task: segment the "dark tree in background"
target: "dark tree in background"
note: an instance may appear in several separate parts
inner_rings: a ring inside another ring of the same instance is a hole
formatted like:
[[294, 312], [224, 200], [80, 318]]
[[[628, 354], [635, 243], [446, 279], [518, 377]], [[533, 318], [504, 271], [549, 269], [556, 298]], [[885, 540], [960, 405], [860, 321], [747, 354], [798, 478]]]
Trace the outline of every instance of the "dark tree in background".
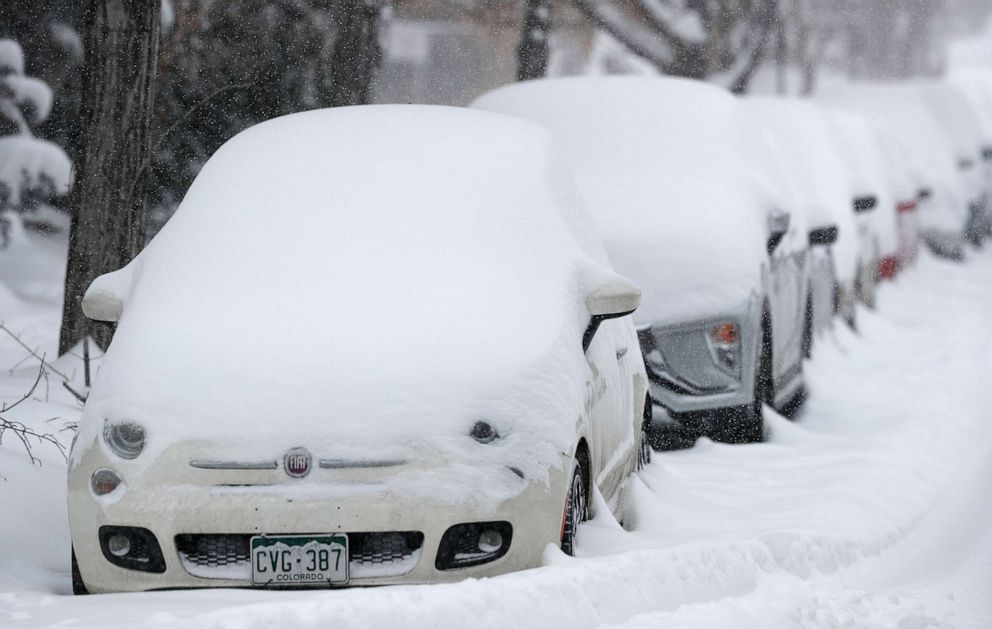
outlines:
[[382, 6], [380, 0], [342, 0], [336, 38], [328, 72], [324, 75], [330, 84], [330, 89], [324, 100], [330, 106], [369, 104], [372, 77], [381, 57], [378, 28]]
[[81, 311], [81, 297], [96, 276], [122, 268], [139, 252], [144, 243], [145, 205], [144, 175], [151, 148], [150, 124], [154, 96], [162, 0], [84, 0], [81, 9], [80, 30], [83, 36], [85, 60], [82, 70], [79, 143], [76, 178], [71, 197], [72, 218], [59, 353], [65, 353], [89, 334], [105, 349], [113, 331], [108, 327], [90, 322]]
[[34, 129], [35, 136], [51, 141], [64, 148], [74, 158], [78, 141], [79, 71], [83, 58], [82, 43], [75, 28], [79, 11], [79, 0], [0, 0], [0, 36], [16, 40], [24, 49], [26, 74], [41, 79], [54, 90], [53, 108], [46, 120]]
[[678, 3], [653, 0], [572, 0], [596, 24], [633, 52], [653, 64], [663, 74], [700, 79], [717, 79], [735, 92], [745, 92], [751, 79], [765, 57], [770, 39], [776, 27], [778, 0], [684, 0]]
[[370, 98], [370, 88], [380, 56], [378, 34], [382, 8], [381, 0], [240, 0], [236, 2], [173, 0], [175, 23], [163, 33], [159, 70], [159, 93], [154, 120], [155, 144], [150, 181], [151, 233], [165, 222], [206, 160], [224, 142], [247, 127], [273, 117], [315, 108], [366, 103]]
[[518, 66], [517, 79], [521, 81], [540, 78], [546, 75], [549, 57], [549, 37], [551, 29], [551, 0], [525, 0], [524, 7], [524, 16], [522, 37], [518, 50]]

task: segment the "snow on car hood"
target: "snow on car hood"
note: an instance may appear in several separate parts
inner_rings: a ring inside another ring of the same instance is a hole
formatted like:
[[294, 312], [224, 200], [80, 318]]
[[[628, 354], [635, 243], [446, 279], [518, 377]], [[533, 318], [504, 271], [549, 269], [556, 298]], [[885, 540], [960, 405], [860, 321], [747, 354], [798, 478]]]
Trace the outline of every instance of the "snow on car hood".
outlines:
[[[316, 457], [344, 450], [428, 449], [439, 462], [497, 461], [534, 474], [572, 445], [574, 422], [581, 412], [587, 370], [580, 338], [588, 316], [580, 296], [581, 269], [604, 264], [592, 242], [580, 247], [581, 218], [570, 180], [555, 168], [543, 129], [505, 116], [452, 108], [378, 106], [306, 112], [259, 124], [228, 141], [205, 165], [173, 218], [126, 272], [131, 294], [86, 410], [88, 432], [96, 432], [103, 419], [139, 421], [147, 428], [149, 449], [161, 449], [178, 440], [201, 440], [242, 455], [282, 453], [292, 446], [306, 445]], [[478, 420], [490, 421], [504, 438], [487, 447], [467, 436]]]
[[[694, 81], [650, 77], [601, 77], [546, 80], [519, 83], [489, 92], [471, 106], [519, 116], [547, 125], [563, 149], [617, 270], [641, 285], [643, 301], [634, 318], [638, 326], [671, 318], [674, 309], [684, 316], [706, 316], [725, 308], [735, 308], [760, 286], [767, 234], [765, 221], [770, 210], [785, 206], [779, 192], [752, 165], [765, 140], [741, 121], [736, 100], [724, 90]], [[674, 295], [693, 297], [675, 302]]]

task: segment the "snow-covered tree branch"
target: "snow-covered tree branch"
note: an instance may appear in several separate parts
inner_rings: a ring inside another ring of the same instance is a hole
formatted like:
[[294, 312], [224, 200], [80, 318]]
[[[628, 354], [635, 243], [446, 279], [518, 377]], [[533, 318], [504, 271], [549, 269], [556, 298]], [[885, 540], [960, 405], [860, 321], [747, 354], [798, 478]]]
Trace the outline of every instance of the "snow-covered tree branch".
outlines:
[[71, 180], [71, 162], [63, 149], [52, 142], [35, 136], [32, 129], [45, 121], [52, 109], [54, 93], [45, 82], [25, 74], [24, 54], [20, 44], [10, 39], [0, 39], [0, 213], [6, 210], [22, 213], [37, 211], [68, 192]]

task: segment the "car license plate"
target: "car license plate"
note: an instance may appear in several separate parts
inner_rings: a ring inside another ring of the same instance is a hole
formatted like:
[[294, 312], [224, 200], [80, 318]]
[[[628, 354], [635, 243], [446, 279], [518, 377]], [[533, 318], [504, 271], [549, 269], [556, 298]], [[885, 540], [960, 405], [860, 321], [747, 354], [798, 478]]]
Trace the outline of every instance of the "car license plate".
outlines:
[[315, 586], [347, 583], [349, 579], [348, 539], [346, 534], [329, 534], [325, 535], [296, 535], [252, 536], [250, 545], [252, 568], [252, 583], [258, 585], [310, 585]]

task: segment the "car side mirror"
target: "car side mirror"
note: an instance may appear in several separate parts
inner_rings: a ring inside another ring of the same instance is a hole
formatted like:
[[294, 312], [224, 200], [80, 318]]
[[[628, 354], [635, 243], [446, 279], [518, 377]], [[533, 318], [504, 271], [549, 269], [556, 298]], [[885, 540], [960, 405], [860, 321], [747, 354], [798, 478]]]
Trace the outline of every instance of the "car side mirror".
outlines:
[[85, 294], [82, 301], [82, 309], [85, 316], [92, 320], [106, 322], [118, 322], [123, 313], [123, 301], [114, 295], [104, 292], [90, 289]]
[[874, 209], [878, 203], [877, 197], [873, 195], [856, 198], [853, 203], [854, 211], [857, 213], [863, 213]]
[[633, 282], [621, 276], [614, 274], [608, 274], [587, 294], [586, 305], [590, 315], [590, 321], [584, 333], [582, 342], [583, 352], [588, 349], [602, 321], [618, 318], [631, 314], [639, 307], [641, 299], [641, 291]]
[[838, 227], [833, 225], [811, 230], [809, 233], [809, 242], [810, 246], [825, 245], [830, 245], [835, 243], [838, 237]]
[[791, 222], [789, 214], [782, 212], [775, 212], [769, 215], [768, 223], [769, 235], [767, 243], [767, 250], [768, 254], [773, 253], [787, 233]]
[[119, 321], [123, 313], [125, 301], [130, 290], [132, 264], [119, 270], [99, 276], [91, 283], [82, 299], [82, 309], [85, 316], [93, 320], [112, 323]]

